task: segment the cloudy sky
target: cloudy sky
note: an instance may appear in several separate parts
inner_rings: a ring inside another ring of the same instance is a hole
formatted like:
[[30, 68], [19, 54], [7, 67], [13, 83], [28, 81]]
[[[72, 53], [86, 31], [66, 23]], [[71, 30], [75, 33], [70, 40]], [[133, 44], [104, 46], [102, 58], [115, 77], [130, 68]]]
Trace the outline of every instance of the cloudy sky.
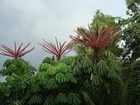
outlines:
[[[37, 42], [41, 42], [43, 38], [47, 41], [54, 41], [54, 37], [57, 36], [58, 40], [63, 41], [65, 40], [68, 41], [70, 40], [69, 35], [75, 35], [74, 28], [75, 30], [77, 26], [81, 26], [86, 27], [91, 21], [92, 20], [96, 10], [99, 9], [104, 13], [109, 15], [116, 16], [126, 17], [126, 9], [125, 0], [0, 0], [0, 44], [4, 44], [11, 47], [13, 46], [13, 42], [15, 41], [19, 44], [22, 42], [26, 43], [31, 42], [31, 47], [35, 45], [35, 50], [29, 54], [24, 57], [26, 60], [30, 61], [30, 63], [37, 67], [44, 57], [49, 55], [43, 52]], [[0, 66], [1, 68], [2, 64], [7, 57], [0, 56]]]

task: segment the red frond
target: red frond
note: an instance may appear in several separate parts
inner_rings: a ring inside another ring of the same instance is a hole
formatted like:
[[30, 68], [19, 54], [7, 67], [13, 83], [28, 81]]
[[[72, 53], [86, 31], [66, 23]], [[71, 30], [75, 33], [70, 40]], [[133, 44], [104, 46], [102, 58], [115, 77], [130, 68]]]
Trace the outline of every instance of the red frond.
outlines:
[[[109, 27], [104, 27], [100, 30], [99, 35], [95, 35], [97, 34], [94, 32], [93, 33], [92, 27], [88, 26], [89, 29], [87, 30], [85, 30], [81, 28], [77, 28], [77, 29], [76, 33], [80, 36], [76, 37], [74, 36], [70, 36], [71, 38], [72, 39], [76, 42], [86, 46], [89, 47], [91, 47], [97, 49], [105, 48], [106, 47], [113, 42], [114, 39], [120, 34], [120, 30], [116, 30]], [[81, 38], [82, 36], [82, 40]]]
[[42, 43], [39, 43], [43, 50], [44, 51], [51, 54], [55, 55], [57, 57], [58, 61], [62, 56], [71, 51], [68, 46], [68, 44], [66, 44], [66, 41], [62, 43], [58, 42], [57, 38], [55, 36], [55, 39], [56, 43], [50, 43], [52, 42], [49, 43], [46, 41], [44, 39]]
[[6, 45], [1, 45], [2, 49], [0, 49], [1, 52], [0, 53], [2, 55], [8, 56], [12, 57], [16, 59], [20, 58], [26, 54], [32, 51], [33, 49], [34, 51], [34, 47], [28, 50], [26, 50], [27, 48], [30, 44], [30, 43], [26, 45], [26, 46], [22, 48], [23, 43], [22, 42], [18, 48], [17, 49], [17, 45], [15, 41], [14, 43], [14, 50], [9, 47], [5, 46]]

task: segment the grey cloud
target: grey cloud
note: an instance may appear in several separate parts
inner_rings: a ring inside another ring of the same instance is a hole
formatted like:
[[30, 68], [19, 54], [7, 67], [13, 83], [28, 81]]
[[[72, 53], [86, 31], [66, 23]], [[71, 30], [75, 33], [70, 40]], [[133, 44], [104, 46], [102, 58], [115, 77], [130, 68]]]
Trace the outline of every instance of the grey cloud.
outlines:
[[[25, 57], [26, 60], [30, 61], [33, 65], [37, 67], [39, 63], [41, 63], [42, 59], [46, 56], [49, 55], [43, 52], [38, 44], [43, 38], [48, 41], [54, 41], [54, 36], [58, 36], [58, 40], [62, 41], [66, 40], [68, 41], [70, 40], [69, 35], [73, 34], [74, 35], [75, 35], [74, 28], [75, 30], [77, 26], [82, 26], [86, 27], [91, 21], [96, 10], [99, 9], [104, 12], [111, 15], [116, 16], [120, 16], [125, 17], [125, 12], [126, 6], [125, 8], [124, 0], [118, 0], [116, 1], [112, 0], [108, 0], [108, 2], [101, 0], [58, 0], [60, 1], [54, 0], [0, 0], [0, 44], [4, 44], [9, 45], [12, 47], [14, 41], [19, 42], [17, 43], [24, 42], [26, 43], [31, 42], [31, 46], [35, 46], [36, 48], [35, 50], [26, 56]], [[2, 64], [7, 57], [0, 56], [0, 66], [2, 66]]]

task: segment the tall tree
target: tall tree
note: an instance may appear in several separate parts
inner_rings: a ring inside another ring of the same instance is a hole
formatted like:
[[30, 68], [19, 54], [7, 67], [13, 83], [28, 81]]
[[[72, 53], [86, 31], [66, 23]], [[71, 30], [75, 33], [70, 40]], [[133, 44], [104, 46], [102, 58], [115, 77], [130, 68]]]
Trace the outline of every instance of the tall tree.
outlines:
[[[113, 17], [113, 16], [102, 13], [100, 10], [97, 10], [90, 25], [89, 25], [93, 31], [97, 34], [98, 34], [103, 27], [110, 27], [117, 30], [121, 29], [120, 25], [117, 23], [119, 23], [118, 21], [118, 17]], [[120, 56], [122, 52], [123, 49], [119, 47], [119, 43], [121, 39], [119, 38], [121, 37], [117, 37], [117, 39], [115, 39], [115, 40], [111, 45], [106, 48], [108, 50], [109, 50], [115, 54], [115, 55]], [[93, 54], [93, 50], [91, 48], [87, 47], [85, 47], [82, 45], [77, 44], [76, 46], [78, 46], [74, 49], [76, 49], [77, 53], [81, 53], [86, 54], [90, 56]], [[82, 28], [85, 30], [86, 32], [86, 28]], [[79, 35], [78, 36], [79, 38]]]
[[122, 56], [124, 61], [124, 59], [130, 59], [131, 61], [132, 62], [139, 58], [140, 56], [140, 45], [139, 47], [140, 39], [140, 1], [138, 0], [126, 0], [128, 9], [127, 13], [129, 17], [126, 19], [122, 19], [121, 24], [121, 25], [124, 29], [124, 33], [123, 40], [125, 41], [124, 52]]
[[120, 22], [121, 27], [123, 27], [123, 34], [122, 39], [123, 39], [125, 43], [124, 47], [124, 51], [122, 55], [123, 73], [122, 72], [123, 88], [123, 95], [124, 105], [139, 105], [140, 101], [140, 95], [138, 95], [140, 92], [140, 83], [138, 75], [140, 75], [139, 68], [139, 60], [138, 60], [140, 57], [140, 22], [140, 1], [138, 0], [126, 0], [127, 5], [128, 9], [127, 12], [128, 18], [126, 19], [122, 19]]

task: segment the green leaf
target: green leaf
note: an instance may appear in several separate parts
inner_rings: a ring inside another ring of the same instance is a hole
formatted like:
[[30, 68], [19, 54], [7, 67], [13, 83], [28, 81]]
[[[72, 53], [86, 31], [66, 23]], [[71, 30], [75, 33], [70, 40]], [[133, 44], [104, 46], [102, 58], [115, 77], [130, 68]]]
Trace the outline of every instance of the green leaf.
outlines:
[[91, 76], [92, 85], [98, 86], [99, 85], [102, 83], [102, 80], [99, 76], [92, 73]]
[[70, 67], [64, 63], [59, 63], [56, 67], [57, 72], [59, 72], [66, 73], [70, 71]]
[[63, 62], [67, 64], [68, 65], [72, 65], [72, 63], [74, 59], [74, 57], [70, 56], [71, 57], [67, 57], [63, 59]]
[[44, 63], [40, 65], [39, 70], [40, 71], [47, 71], [47, 69], [48, 69], [50, 65], [48, 63]]
[[47, 72], [46, 71], [47, 75], [55, 75], [57, 72], [56, 68], [53, 66], [49, 66]]
[[42, 102], [42, 97], [38, 95], [33, 95], [30, 99], [28, 103], [29, 103], [29, 105], [37, 104], [41, 104]]
[[63, 93], [59, 93], [56, 97], [56, 101], [60, 103], [67, 103], [68, 99], [67, 101], [67, 96]]
[[56, 97], [50, 96], [48, 96], [43, 105], [56, 105], [55, 98]]
[[37, 74], [37, 78], [40, 80], [42, 80], [48, 77], [47, 73], [45, 72], [40, 72]]
[[80, 66], [80, 64], [76, 64], [78, 65], [75, 65], [72, 71], [74, 75], [79, 74], [81, 69]]
[[47, 57], [45, 59], [44, 58], [42, 63], [53, 64], [54, 62], [53, 58]]
[[109, 69], [109, 68], [105, 61], [101, 60], [97, 65], [96, 68], [99, 74], [103, 75], [107, 74], [106, 73]]
[[114, 79], [112, 78], [117, 78], [118, 77], [116, 72], [115, 71], [111, 69], [111, 70], [108, 71], [108, 76], [107, 74], [108, 78]]
[[50, 89], [54, 89], [58, 87], [58, 85], [55, 79], [51, 78], [53, 79], [49, 79], [46, 86], [48, 90], [49, 89], [50, 91]]
[[55, 77], [55, 78], [58, 83], [62, 83], [66, 81], [66, 78], [64, 74], [62, 73], [57, 73]]
[[110, 65], [111, 69], [117, 72], [121, 72], [121, 68], [119, 62], [115, 61], [117, 60], [112, 60], [112, 63]]
[[12, 105], [23, 105], [22, 102], [23, 101], [17, 100], [13, 100]]
[[33, 85], [32, 91], [34, 92], [32, 93], [37, 93], [41, 91], [41, 89], [39, 85], [38, 84], [34, 84], [36, 85]]
[[68, 103], [71, 105], [80, 105], [81, 101], [79, 95], [78, 95], [74, 93], [69, 93], [68, 98]]
[[71, 81], [73, 83], [77, 83], [77, 82], [76, 78], [71, 74], [73, 73], [67, 73], [66, 75], [65, 73], [66, 80], [67, 82]]
[[93, 65], [91, 60], [87, 57], [84, 57], [82, 64], [81, 64], [83, 68], [87, 69], [88, 68], [93, 66], [91, 65]]
[[67, 82], [71, 81], [71, 80], [73, 77], [72, 73], [68, 73], [66, 74], [65, 75], [66, 81], [69, 81]]

